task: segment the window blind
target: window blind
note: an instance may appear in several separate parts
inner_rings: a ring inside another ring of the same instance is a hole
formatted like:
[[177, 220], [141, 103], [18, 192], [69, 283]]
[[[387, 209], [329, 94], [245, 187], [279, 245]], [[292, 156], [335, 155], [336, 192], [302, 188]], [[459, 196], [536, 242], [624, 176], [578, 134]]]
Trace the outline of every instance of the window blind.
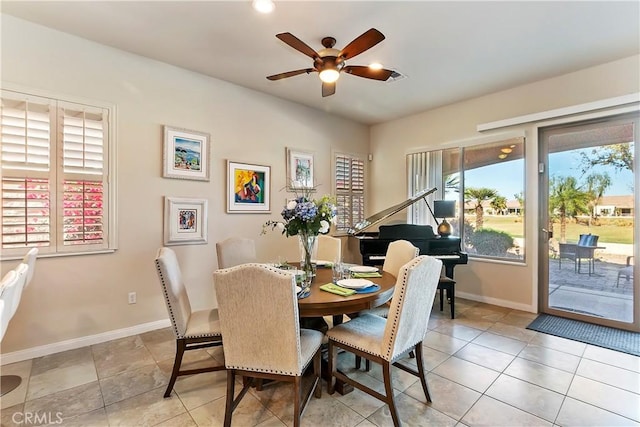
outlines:
[[335, 185], [337, 209], [337, 222], [336, 227], [338, 232], [346, 232], [354, 225], [364, 220], [364, 190], [365, 186], [364, 167], [364, 161], [356, 157], [344, 154], [336, 154], [335, 159]]

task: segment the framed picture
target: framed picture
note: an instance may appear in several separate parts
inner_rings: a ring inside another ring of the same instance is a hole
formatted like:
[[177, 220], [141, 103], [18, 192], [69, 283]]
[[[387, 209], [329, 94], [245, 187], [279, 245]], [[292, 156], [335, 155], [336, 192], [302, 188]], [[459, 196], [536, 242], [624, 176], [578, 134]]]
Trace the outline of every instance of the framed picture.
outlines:
[[266, 213], [270, 212], [270, 194], [271, 190], [270, 171], [270, 166], [265, 166], [227, 161], [227, 212], [232, 213]]
[[207, 244], [208, 214], [208, 201], [204, 199], [165, 197], [164, 245]]
[[170, 178], [209, 181], [209, 166], [210, 138], [209, 134], [195, 131], [164, 126], [163, 178]]
[[289, 190], [304, 189], [314, 189], [314, 155], [310, 152], [300, 151], [287, 148], [286, 150], [287, 164], [287, 186]]

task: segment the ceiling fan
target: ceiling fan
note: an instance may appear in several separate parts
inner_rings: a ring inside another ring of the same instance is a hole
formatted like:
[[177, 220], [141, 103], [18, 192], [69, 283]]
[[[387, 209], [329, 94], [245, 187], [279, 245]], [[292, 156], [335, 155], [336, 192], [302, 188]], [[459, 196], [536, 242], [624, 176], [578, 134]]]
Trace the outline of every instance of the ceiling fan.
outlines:
[[368, 66], [346, 65], [345, 60], [352, 58], [376, 45], [386, 38], [379, 30], [372, 28], [356, 38], [340, 51], [333, 48], [336, 42], [334, 37], [324, 37], [321, 42], [325, 48], [317, 52], [295, 36], [288, 32], [277, 34], [276, 37], [288, 45], [313, 59], [313, 67], [286, 72], [268, 76], [267, 79], [273, 81], [306, 73], [318, 72], [322, 83], [322, 96], [326, 97], [334, 94], [336, 89], [336, 82], [342, 72], [370, 79], [385, 81], [392, 75], [393, 71], [381, 68], [373, 68]]

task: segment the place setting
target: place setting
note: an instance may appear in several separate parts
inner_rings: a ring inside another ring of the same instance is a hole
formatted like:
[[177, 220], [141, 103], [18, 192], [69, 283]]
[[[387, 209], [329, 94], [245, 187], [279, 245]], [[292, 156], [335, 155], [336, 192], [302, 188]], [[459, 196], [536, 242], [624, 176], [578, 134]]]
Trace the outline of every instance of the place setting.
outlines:
[[338, 262], [334, 262], [332, 269], [332, 283], [328, 283], [319, 287], [322, 290], [344, 296], [349, 296], [358, 293], [372, 293], [380, 290], [380, 286], [371, 281], [366, 277], [382, 277], [377, 268], [368, 266], [351, 266]]

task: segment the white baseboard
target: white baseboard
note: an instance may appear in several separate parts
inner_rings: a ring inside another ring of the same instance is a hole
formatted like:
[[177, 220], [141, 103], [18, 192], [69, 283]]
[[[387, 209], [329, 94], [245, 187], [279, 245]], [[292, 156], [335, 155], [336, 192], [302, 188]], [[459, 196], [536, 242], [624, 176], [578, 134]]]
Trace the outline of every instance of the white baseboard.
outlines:
[[464, 292], [460, 292], [456, 291], [454, 296], [470, 300], [489, 304], [513, 309], [533, 313], [537, 313], [533, 305], [515, 303], [511, 301], [474, 294]]
[[48, 355], [60, 352], [84, 347], [147, 332], [171, 326], [169, 319], [164, 319], [157, 321], [151, 322], [130, 327], [106, 332], [98, 334], [59, 342], [31, 348], [1, 355], [0, 365], [5, 365]]

